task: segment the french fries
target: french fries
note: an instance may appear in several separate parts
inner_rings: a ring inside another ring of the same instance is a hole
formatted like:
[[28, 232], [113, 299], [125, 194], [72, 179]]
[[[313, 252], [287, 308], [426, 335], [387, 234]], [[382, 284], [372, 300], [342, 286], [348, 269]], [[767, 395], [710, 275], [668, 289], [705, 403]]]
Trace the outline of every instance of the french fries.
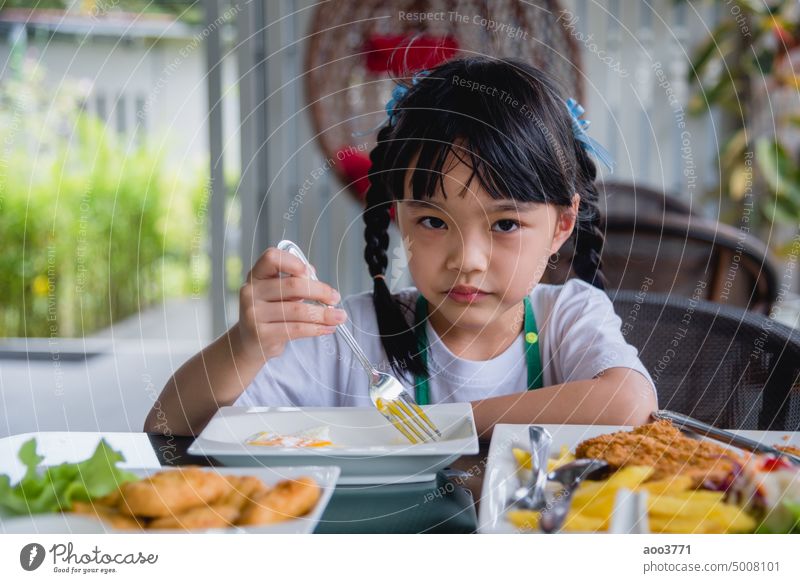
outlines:
[[[547, 471], [550, 472], [559, 467], [576, 459], [566, 446], [562, 446], [558, 457], [548, 459], [548, 464]], [[524, 469], [531, 470], [531, 453], [521, 448], [514, 447], [512, 452], [519, 466]]]
[[[693, 489], [694, 482], [691, 477], [680, 475], [648, 482], [654, 471], [651, 466], [625, 466], [603, 481], [583, 481], [573, 495], [571, 506], [562, 530], [576, 532], [596, 532], [607, 531], [613, 514], [616, 495], [622, 488], [635, 492], [644, 492], [647, 497], [647, 508], [650, 531], [654, 533], [737, 533], [752, 532], [756, 526], [755, 519], [738, 506], [725, 502], [723, 492]], [[511, 510], [506, 515], [507, 520], [519, 530], [534, 530], [538, 529], [539, 511]], [[524, 468], [524, 449], [512, 452], [520, 466]], [[554, 464], [571, 456], [563, 447], [558, 459], [550, 461]], [[530, 468], [530, 454], [526, 460]]]

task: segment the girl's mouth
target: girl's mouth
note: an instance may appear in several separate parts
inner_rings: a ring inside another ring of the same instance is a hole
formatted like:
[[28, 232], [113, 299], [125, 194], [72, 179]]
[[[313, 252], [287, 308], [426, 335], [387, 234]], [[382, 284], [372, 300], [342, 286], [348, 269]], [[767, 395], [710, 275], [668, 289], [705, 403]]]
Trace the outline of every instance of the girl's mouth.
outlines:
[[472, 303], [480, 300], [490, 295], [489, 293], [478, 290], [466, 290], [452, 289], [447, 294], [448, 298], [459, 303]]

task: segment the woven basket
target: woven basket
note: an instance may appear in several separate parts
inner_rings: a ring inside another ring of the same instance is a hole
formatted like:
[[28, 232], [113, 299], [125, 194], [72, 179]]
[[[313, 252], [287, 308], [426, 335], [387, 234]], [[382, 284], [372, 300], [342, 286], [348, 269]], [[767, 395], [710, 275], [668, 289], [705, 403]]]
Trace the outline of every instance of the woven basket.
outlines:
[[[315, 134], [328, 161], [338, 177], [352, 194], [361, 199], [367, 187], [368, 152], [374, 145], [378, 127], [386, 118], [385, 107], [394, 86], [393, 78], [408, 78], [415, 71], [458, 56], [480, 55], [521, 59], [547, 71], [558, 79], [569, 94], [580, 101], [583, 95], [580, 55], [576, 42], [565, 27], [568, 15], [555, 0], [538, 0], [534, 2], [502, 1], [357, 1], [329, 0], [318, 5], [312, 18], [306, 62], [306, 90]], [[433, 19], [421, 19], [412, 15], [432, 15]], [[412, 47], [408, 50], [397, 49], [398, 45]]]

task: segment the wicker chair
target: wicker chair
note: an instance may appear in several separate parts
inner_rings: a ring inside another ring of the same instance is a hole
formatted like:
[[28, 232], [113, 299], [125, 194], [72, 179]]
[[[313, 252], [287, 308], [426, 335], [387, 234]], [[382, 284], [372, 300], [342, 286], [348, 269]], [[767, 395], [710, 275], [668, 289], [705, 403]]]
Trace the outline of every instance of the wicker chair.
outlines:
[[654, 379], [659, 395], [659, 407], [683, 413], [722, 428], [800, 431], [800, 332], [757, 314], [700, 300], [642, 292], [623, 291], [611, 295], [617, 313], [622, 320], [622, 329], [626, 339], [640, 351], [640, 357]]
[[[658, 216], [610, 216], [605, 219], [603, 229], [606, 239], [602, 257], [608, 291], [646, 289], [651, 292], [660, 292], [698, 298], [768, 314], [777, 297], [778, 287], [777, 270], [766, 247], [757, 239], [738, 229], [696, 216], [667, 213]], [[561, 283], [571, 276], [572, 245], [566, 244], [542, 280], [551, 283]]]

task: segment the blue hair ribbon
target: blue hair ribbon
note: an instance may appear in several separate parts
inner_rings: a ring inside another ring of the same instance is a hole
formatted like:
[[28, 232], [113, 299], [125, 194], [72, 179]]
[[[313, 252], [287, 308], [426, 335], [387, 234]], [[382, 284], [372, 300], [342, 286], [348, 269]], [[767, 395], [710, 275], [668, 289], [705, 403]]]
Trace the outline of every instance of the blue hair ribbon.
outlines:
[[573, 137], [580, 142], [584, 150], [592, 154], [613, 172], [615, 162], [610, 153], [602, 145], [587, 134], [586, 130], [590, 124], [590, 120], [580, 119], [585, 112], [584, 108], [573, 98], [566, 99], [566, 105], [571, 117]]

